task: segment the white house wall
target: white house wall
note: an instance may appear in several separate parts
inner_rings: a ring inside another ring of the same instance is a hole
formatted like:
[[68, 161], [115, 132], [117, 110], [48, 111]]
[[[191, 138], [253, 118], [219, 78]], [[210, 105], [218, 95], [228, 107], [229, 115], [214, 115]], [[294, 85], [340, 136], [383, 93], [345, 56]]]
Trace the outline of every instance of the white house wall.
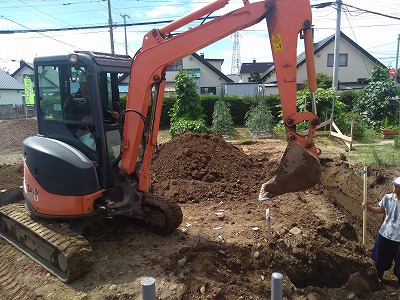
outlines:
[[183, 68], [186, 69], [200, 69], [200, 73], [199, 88], [202, 87], [217, 87], [217, 94], [219, 93], [220, 89], [220, 85], [221, 83], [225, 83], [226, 82], [215, 73], [208, 68], [207, 68], [198, 60], [192, 56], [188, 56], [183, 59]]
[[[216, 87], [216, 94], [219, 94], [220, 90], [220, 85], [226, 82], [214, 72], [212, 71], [197, 59], [190, 55], [190, 56], [182, 58], [183, 69], [187, 70], [188, 69], [200, 69], [200, 78], [196, 83], [198, 86], [198, 91], [200, 94], [200, 87]], [[166, 92], [172, 91], [174, 90], [173, 86], [174, 86], [175, 77], [179, 71], [166, 71]]]
[[250, 73], [241, 73], [240, 76], [239, 82], [242, 83], [247, 83], [249, 82], [248, 79], [250, 77]]
[[22, 91], [12, 90], [0, 90], [0, 105], [11, 104], [21, 105], [23, 104], [22, 95], [23, 95]]

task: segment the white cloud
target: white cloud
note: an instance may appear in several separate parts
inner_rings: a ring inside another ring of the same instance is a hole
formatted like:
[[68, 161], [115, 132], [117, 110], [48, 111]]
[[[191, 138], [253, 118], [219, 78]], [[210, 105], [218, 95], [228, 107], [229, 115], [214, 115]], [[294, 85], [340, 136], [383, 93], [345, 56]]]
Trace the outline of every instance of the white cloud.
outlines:
[[146, 15], [153, 18], [157, 18], [162, 16], [177, 15], [184, 14], [186, 8], [182, 5], [176, 5], [176, 3], [170, 3], [167, 5], [162, 5], [156, 8], [157, 9], [150, 10], [146, 12]]

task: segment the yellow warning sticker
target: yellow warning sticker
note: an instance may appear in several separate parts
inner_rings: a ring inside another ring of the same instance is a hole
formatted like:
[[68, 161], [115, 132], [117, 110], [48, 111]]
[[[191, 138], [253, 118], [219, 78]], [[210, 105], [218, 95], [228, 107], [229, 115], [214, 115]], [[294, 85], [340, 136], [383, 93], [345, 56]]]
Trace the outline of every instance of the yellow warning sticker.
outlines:
[[277, 35], [273, 35], [272, 38], [273, 50], [274, 52], [278, 52], [283, 51], [283, 48], [281, 36], [280, 34], [275, 34]]

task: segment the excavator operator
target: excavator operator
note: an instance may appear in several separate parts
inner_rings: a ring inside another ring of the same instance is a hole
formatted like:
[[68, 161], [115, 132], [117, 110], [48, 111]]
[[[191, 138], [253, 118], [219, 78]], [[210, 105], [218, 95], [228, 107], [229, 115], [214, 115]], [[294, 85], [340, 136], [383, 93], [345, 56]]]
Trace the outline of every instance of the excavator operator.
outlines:
[[87, 74], [81, 73], [78, 78], [79, 84], [79, 89], [75, 93], [68, 96], [65, 101], [64, 108], [64, 112], [67, 120], [82, 121], [91, 122], [91, 111], [89, 95], [89, 90], [86, 75]]
[[[70, 120], [83, 121], [88, 123], [92, 123], [91, 105], [90, 102], [89, 88], [86, 75], [85, 73], [81, 73], [78, 78], [79, 84], [79, 89], [75, 93], [68, 96], [65, 102], [64, 111]], [[109, 111], [105, 109], [103, 111], [104, 118], [107, 122], [111, 122], [115, 123], [118, 118], [118, 112], [113, 111]]]

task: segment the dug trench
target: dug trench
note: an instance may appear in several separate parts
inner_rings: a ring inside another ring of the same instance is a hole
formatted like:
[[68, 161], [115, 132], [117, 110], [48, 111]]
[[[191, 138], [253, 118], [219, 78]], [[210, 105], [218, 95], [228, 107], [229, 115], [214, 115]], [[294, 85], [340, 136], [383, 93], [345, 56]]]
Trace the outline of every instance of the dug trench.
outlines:
[[[69, 284], [62, 283], [4, 241], [0, 239], [0, 299], [141, 299], [140, 281], [147, 276], [155, 278], [157, 299], [269, 299], [271, 273], [279, 271], [283, 276], [283, 295], [288, 299], [398, 299], [397, 286], [391, 271], [386, 274], [388, 281], [384, 286], [378, 284], [373, 264], [369, 256], [373, 241], [384, 216], [368, 215], [368, 229], [364, 246], [362, 240], [363, 167], [343, 160], [344, 147], [323, 146], [321, 155], [322, 177], [317, 185], [305, 191], [285, 194], [260, 202], [258, 196], [260, 185], [272, 177], [275, 173], [286, 143], [277, 139], [266, 139], [249, 142], [226, 141], [216, 135], [185, 133], [159, 145], [152, 163], [152, 193], [180, 204], [183, 212], [183, 222], [175, 232], [168, 236], [158, 236], [138, 227], [127, 218], [107, 219], [87, 229], [84, 235], [92, 245], [95, 261], [92, 272]], [[391, 192], [391, 182], [398, 174], [397, 169], [373, 168], [367, 180], [369, 202], [378, 202], [385, 192]], [[3, 164], [0, 168], [0, 189], [17, 189], [21, 184], [23, 175], [20, 162], [15, 164]], [[271, 214], [271, 236], [268, 238], [265, 212], [268, 207]], [[11, 147], [0, 151], [3, 157], [16, 152]], [[0, 133], [10, 127], [0, 121]], [[20, 147], [21, 141], [12, 147]]]

